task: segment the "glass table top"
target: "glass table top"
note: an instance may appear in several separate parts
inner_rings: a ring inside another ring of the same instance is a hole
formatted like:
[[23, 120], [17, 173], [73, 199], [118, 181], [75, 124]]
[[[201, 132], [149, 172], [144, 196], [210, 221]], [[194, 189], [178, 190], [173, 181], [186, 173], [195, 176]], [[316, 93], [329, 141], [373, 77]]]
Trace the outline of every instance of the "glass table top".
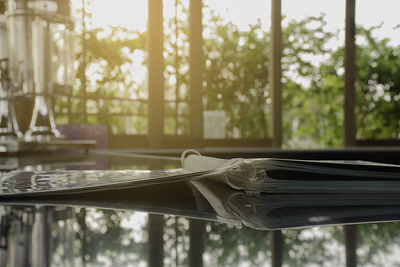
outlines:
[[[253, 196], [226, 188], [221, 184], [198, 184], [185, 181], [174, 181], [167, 183], [143, 186], [138, 188], [117, 188], [113, 190], [8, 198], [0, 198], [0, 266], [203, 266], [336, 266], [354, 266], [356, 262], [360, 266], [392, 266], [400, 264], [400, 248], [399, 244], [400, 230], [400, 195], [389, 194], [264, 194]], [[153, 159], [122, 153], [106, 154], [76, 155], [70, 154], [15, 157], [1, 157], [3, 174], [15, 169], [28, 171], [89, 170], [166, 170], [180, 167], [180, 161], [172, 157]]]

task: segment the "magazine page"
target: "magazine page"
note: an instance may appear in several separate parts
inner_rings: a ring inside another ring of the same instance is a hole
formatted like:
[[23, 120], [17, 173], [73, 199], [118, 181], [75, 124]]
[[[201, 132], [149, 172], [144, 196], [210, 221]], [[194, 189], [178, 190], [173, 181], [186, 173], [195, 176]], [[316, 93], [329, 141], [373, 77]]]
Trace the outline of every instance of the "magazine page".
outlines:
[[0, 196], [57, 193], [76, 191], [111, 190], [126, 187], [143, 186], [159, 183], [163, 183], [189, 179], [194, 176], [203, 175], [208, 172], [192, 172], [182, 169], [170, 169], [168, 170], [64, 170], [42, 171], [31, 171], [17, 170], [6, 173], [0, 176]]

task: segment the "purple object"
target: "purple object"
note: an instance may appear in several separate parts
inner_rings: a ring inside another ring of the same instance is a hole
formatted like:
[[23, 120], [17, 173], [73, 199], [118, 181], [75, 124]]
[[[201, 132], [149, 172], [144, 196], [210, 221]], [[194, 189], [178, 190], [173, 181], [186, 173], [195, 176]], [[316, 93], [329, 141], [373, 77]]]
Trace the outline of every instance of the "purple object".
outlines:
[[[108, 131], [107, 126], [103, 125], [93, 125], [71, 124], [67, 124], [65, 125], [58, 125], [57, 128], [65, 137], [68, 140], [96, 140], [96, 149], [108, 149]], [[96, 155], [96, 169], [104, 170], [108, 168], [108, 163], [107, 156], [101, 155]]]
[[64, 135], [67, 140], [95, 140], [97, 149], [108, 149], [108, 131], [106, 125], [93, 125], [71, 124], [67, 124], [65, 125], [57, 125], [57, 129]]

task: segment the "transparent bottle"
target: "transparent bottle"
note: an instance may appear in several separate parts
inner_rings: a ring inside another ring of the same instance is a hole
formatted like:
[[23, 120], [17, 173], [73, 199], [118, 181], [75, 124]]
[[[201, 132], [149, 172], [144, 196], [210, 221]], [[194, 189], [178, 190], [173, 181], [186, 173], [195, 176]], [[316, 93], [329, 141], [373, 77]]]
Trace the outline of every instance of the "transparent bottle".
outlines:
[[56, 127], [53, 111], [52, 99], [53, 95], [53, 83], [51, 80], [51, 47], [49, 46], [50, 42], [50, 25], [47, 21], [37, 18], [32, 21], [32, 46], [34, 77], [35, 99], [31, 122], [29, 129], [26, 134], [26, 139], [30, 140], [34, 139], [41, 140], [62, 137]]
[[43, 0], [39, 1], [17, 0], [8, 0], [8, 20], [11, 33], [9, 34], [10, 44], [13, 48], [10, 52], [10, 75], [12, 81], [23, 95], [34, 95], [34, 102], [29, 129], [24, 136], [28, 140], [45, 140], [62, 137], [60, 133], [56, 128], [53, 109], [53, 101], [56, 92], [66, 94], [72, 93], [73, 73], [73, 48], [72, 43], [73, 31], [71, 15], [70, 1], [62, 0]]
[[31, 26], [34, 15], [27, 11], [27, 1], [23, 0], [8, 0], [7, 5], [8, 44], [9, 74], [11, 81], [12, 89], [14, 94], [25, 94], [25, 95], [34, 93], [33, 67], [32, 60], [32, 28]]
[[8, 53], [7, 34], [6, 21], [4, 15], [0, 14], [0, 139], [6, 139], [22, 137], [22, 134], [19, 130], [18, 124], [16, 116], [15, 105], [13, 98], [10, 91], [11, 87], [9, 75]]

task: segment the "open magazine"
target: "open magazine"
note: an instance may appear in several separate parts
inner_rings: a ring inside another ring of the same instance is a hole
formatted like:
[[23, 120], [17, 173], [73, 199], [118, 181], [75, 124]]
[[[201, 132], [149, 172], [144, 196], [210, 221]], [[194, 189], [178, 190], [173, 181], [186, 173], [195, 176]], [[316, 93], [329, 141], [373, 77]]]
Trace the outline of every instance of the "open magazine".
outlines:
[[358, 161], [329, 161], [278, 159], [274, 158], [242, 159], [238, 158], [229, 160], [207, 157], [201, 155], [195, 151], [189, 150], [182, 154], [182, 168], [166, 170], [71, 170], [33, 171], [17, 170], [5, 173], [0, 176], [0, 197], [8, 197], [12, 196], [54, 194], [99, 190], [112, 190], [120, 188], [135, 187], [180, 181], [194, 181], [206, 179], [222, 183], [235, 190], [253, 195], [264, 193], [400, 193], [400, 166], [370, 162]]

